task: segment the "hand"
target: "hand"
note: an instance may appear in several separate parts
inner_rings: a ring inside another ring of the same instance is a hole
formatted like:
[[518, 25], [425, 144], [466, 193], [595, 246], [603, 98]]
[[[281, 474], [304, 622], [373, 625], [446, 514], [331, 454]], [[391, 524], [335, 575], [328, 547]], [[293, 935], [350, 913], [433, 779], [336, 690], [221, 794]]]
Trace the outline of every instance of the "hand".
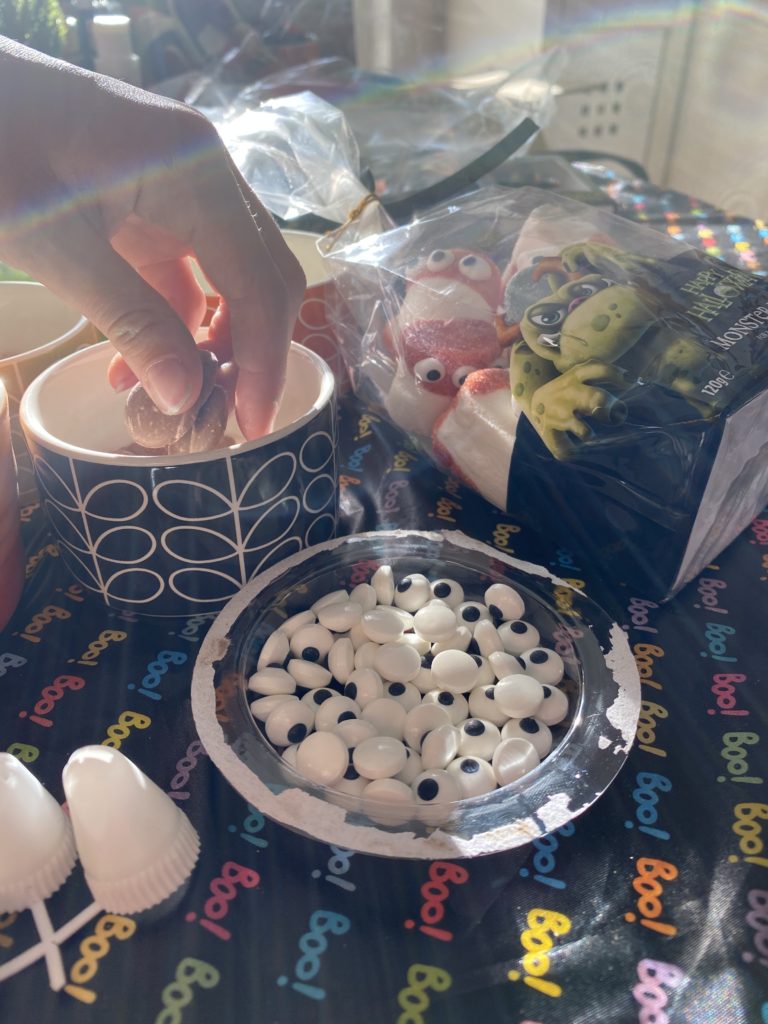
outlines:
[[238, 173], [212, 125], [203, 116], [182, 104], [60, 62], [0, 37], [0, 204], [0, 259], [29, 273], [90, 319], [122, 355], [110, 369], [110, 382], [120, 391], [139, 379], [164, 413], [180, 413], [194, 404], [202, 383], [200, 359], [191, 336], [203, 318], [206, 300], [186, 258], [193, 255], [222, 300], [218, 332], [226, 331], [237, 368], [236, 407], [239, 426], [248, 439], [270, 430], [283, 387], [289, 339], [305, 286], [304, 275], [271, 218]]

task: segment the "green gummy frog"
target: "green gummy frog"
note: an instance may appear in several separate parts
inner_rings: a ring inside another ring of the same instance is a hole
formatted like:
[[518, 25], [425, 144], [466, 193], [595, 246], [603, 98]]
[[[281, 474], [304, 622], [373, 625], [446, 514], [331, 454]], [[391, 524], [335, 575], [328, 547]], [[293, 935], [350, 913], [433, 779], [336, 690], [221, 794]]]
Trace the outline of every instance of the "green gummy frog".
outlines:
[[553, 292], [527, 307], [519, 327], [519, 340], [511, 347], [510, 384], [514, 396], [554, 456], [565, 460], [594, 432], [586, 418], [599, 422], [621, 422], [627, 412], [619, 396], [632, 380], [653, 380], [685, 397], [700, 415], [711, 415], [714, 410], [695, 399], [698, 384], [710, 358], [708, 351], [692, 334], [678, 332], [659, 320], [660, 310], [680, 307], [664, 276], [664, 262], [630, 254], [599, 242], [573, 244], [562, 251], [558, 260], [542, 260], [542, 270]]

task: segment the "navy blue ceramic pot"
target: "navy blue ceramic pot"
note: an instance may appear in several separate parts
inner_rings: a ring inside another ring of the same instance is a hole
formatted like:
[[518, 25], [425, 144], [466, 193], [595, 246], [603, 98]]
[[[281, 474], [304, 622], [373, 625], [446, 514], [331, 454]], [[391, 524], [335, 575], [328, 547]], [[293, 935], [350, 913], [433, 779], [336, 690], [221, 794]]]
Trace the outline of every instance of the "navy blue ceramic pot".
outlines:
[[221, 608], [243, 585], [277, 561], [335, 535], [338, 499], [334, 381], [330, 368], [315, 354], [294, 343], [289, 354], [286, 390], [273, 432], [265, 438], [195, 455], [147, 456], [122, 453], [131, 444], [123, 423], [124, 396], [115, 395], [106, 382], [106, 367], [115, 350], [105, 343], [71, 355], [45, 371], [27, 391], [21, 407], [21, 420], [33, 462], [39, 493], [64, 559], [79, 583], [115, 609], [160, 616], [183, 616]]

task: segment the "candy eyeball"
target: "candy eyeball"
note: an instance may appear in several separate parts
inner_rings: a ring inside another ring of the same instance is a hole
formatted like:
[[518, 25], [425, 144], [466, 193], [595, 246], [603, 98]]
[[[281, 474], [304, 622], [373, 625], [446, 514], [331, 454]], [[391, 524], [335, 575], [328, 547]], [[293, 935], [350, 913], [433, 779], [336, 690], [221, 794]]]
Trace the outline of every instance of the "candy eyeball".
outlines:
[[269, 636], [265, 642], [259, 655], [257, 663], [257, 671], [269, 666], [281, 666], [288, 656], [290, 648], [290, 641], [286, 632], [282, 629], [278, 629]]
[[432, 690], [423, 696], [423, 704], [436, 704], [447, 711], [453, 725], [458, 725], [467, 718], [469, 708], [467, 700], [462, 694], [444, 690]]
[[424, 770], [437, 769], [444, 769], [456, 756], [458, 752], [459, 738], [457, 729], [451, 724], [441, 726], [427, 734], [422, 743], [420, 752]]
[[457, 608], [464, 600], [464, 591], [462, 586], [457, 581], [447, 578], [442, 578], [435, 581], [431, 584], [432, 593], [433, 597], [442, 601], [452, 608]]
[[489, 280], [492, 274], [492, 267], [488, 261], [477, 255], [467, 255], [460, 259], [459, 264], [459, 268], [462, 275], [471, 281], [478, 282]]
[[324, 702], [317, 710], [315, 714], [315, 729], [319, 731], [327, 731], [345, 720], [356, 719], [361, 715], [361, 709], [356, 702], [345, 696], [337, 695]]
[[488, 720], [473, 718], [465, 721], [460, 727], [459, 750], [460, 755], [479, 757], [489, 761], [501, 740], [500, 729]]
[[332, 786], [341, 780], [348, 768], [349, 763], [347, 747], [339, 737], [331, 732], [315, 732], [300, 742], [296, 756], [296, 767], [299, 772], [312, 781], [323, 785]]
[[388, 565], [382, 565], [376, 570], [371, 578], [370, 583], [374, 590], [378, 604], [386, 606], [392, 604], [394, 596], [394, 577], [392, 568]]
[[479, 602], [469, 601], [465, 601], [458, 606], [456, 610], [456, 616], [459, 625], [466, 625], [473, 629], [476, 623], [482, 619], [490, 619], [491, 615], [487, 607]]
[[391, 682], [384, 685], [384, 696], [391, 699], [395, 700], [405, 708], [406, 712], [421, 704], [422, 700], [422, 695], [416, 686], [409, 682]]
[[373, 701], [382, 697], [384, 689], [382, 679], [374, 669], [355, 669], [350, 675], [343, 692], [345, 696], [355, 701], [362, 708]]
[[459, 367], [451, 376], [451, 381], [454, 387], [458, 390], [465, 382], [468, 376], [479, 368], [469, 365]]
[[505, 723], [501, 730], [502, 740], [516, 737], [524, 739], [533, 745], [540, 759], [542, 759], [548, 755], [552, 747], [552, 733], [547, 725], [533, 716], [520, 719], [511, 719]]
[[296, 687], [296, 681], [290, 673], [280, 668], [269, 666], [251, 675], [247, 685], [249, 690], [262, 695], [281, 694], [294, 694]]
[[450, 250], [437, 249], [431, 252], [427, 258], [425, 263], [426, 269], [432, 272], [446, 270], [454, 263], [455, 257], [454, 253]]
[[321, 687], [312, 690], [308, 690], [301, 698], [302, 702], [308, 705], [316, 712], [319, 707], [328, 700], [338, 696], [337, 692], [327, 687]]
[[414, 628], [416, 633], [423, 638], [432, 642], [449, 641], [457, 631], [457, 617], [452, 609], [440, 601], [435, 601], [419, 609], [414, 616]]
[[353, 751], [352, 762], [358, 773], [369, 780], [393, 777], [404, 768], [407, 760], [406, 748], [402, 742], [390, 736], [375, 736], [361, 742]]
[[485, 759], [462, 756], [452, 761], [446, 769], [458, 784], [463, 799], [483, 795], [496, 789], [497, 785], [495, 774], [491, 765]]
[[457, 782], [447, 771], [439, 769], [431, 769], [423, 772], [415, 778], [411, 786], [418, 803], [440, 804], [449, 803], [460, 799], [461, 793]]
[[517, 591], [509, 585], [498, 583], [488, 587], [484, 595], [485, 603], [494, 618], [505, 620], [519, 619], [523, 616], [525, 609], [524, 601]]
[[537, 719], [549, 726], [558, 724], [564, 720], [568, 713], [568, 700], [563, 691], [543, 683], [542, 687], [544, 698], [536, 714]]
[[521, 619], [504, 622], [498, 627], [498, 635], [505, 651], [514, 655], [519, 655], [537, 646], [540, 640], [540, 634], [535, 627]]
[[372, 666], [384, 680], [392, 681], [409, 682], [417, 676], [421, 668], [421, 657], [416, 649], [410, 645], [399, 643], [385, 643], [378, 647], [374, 657]]
[[299, 659], [290, 659], [287, 665], [288, 672], [299, 686], [311, 689], [322, 687], [328, 687], [332, 680], [331, 673], [322, 666], [313, 662]]
[[522, 653], [521, 658], [527, 673], [542, 683], [550, 685], [555, 685], [562, 681], [564, 674], [564, 664], [562, 658], [556, 652], [543, 647], [535, 647]]
[[468, 702], [468, 711], [470, 716], [489, 721], [500, 728], [508, 721], [509, 717], [499, 706], [495, 700], [495, 686], [491, 685], [477, 686], [470, 692]]
[[250, 711], [256, 721], [264, 722], [277, 705], [285, 701], [291, 701], [299, 699], [293, 695], [278, 693], [259, 697], [249, 703]]
[[410, 612], [415, 612], [425, 604], [432, 596], [431, 587], [427, 577], [419, 573], [414, 573], [404, 577], [395, 585], [394, 600], [395, 606]]
[[497, 704], [510, 718], [523, 718], [537, 714], [544, 700], [544, 693], [542, 685], [537, 680], [526, 674], [516, 674], [502, 678], [495, 686], [494, 696]]
[[501, 741], [494, 752], [491, 764], [499, 786], [507, 785], [519, 779], [538, 766], [540, 759], [534, 747], [528, 740], [517, 737], [513, 737]]
[[413, 370], [417, 382], [421, 382], [433, 384], [437, 383], [445, 377], [446, 371], [444, 364], [439, 360], [433, 357], [429, 357], [418, 361], [415, 364]]
[[314, 725], [315, 715], [311, 707], [299, 700], [282, 702], [275, 707], [265, 720], [264, 726], [267, 737], [275, 746], [282, 747], [302, 742], [310, 732]]
[[335, 640], [330, 630], [319, 624], [302, 627], [293, 634], [290, 641], [290, 649], [294, 656], [305, 661], [318, 662], [326, 658]]

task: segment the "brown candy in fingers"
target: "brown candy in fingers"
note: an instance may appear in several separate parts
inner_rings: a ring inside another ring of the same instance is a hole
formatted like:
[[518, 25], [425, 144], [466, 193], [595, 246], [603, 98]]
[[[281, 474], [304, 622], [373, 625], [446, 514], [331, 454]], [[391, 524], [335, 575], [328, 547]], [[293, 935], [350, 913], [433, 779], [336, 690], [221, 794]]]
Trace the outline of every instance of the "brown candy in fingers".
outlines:
[[224, 433], [227, 415], [227, 400], [225, 392], [215, 384], [219, 361], [209, 352], [200, 350], [203, 372], [203, 380], [199, 397], [194, 406], [185, 412], [177, 415], [166, 415], [160, 411], [141, 384], [137, 383], [128, 394], [125, 407], [125, 422], [129, 435], [136, 444], [150, 450], [165, 450], [171, 453], [194, 452], [209, 450], [217, 445]]

